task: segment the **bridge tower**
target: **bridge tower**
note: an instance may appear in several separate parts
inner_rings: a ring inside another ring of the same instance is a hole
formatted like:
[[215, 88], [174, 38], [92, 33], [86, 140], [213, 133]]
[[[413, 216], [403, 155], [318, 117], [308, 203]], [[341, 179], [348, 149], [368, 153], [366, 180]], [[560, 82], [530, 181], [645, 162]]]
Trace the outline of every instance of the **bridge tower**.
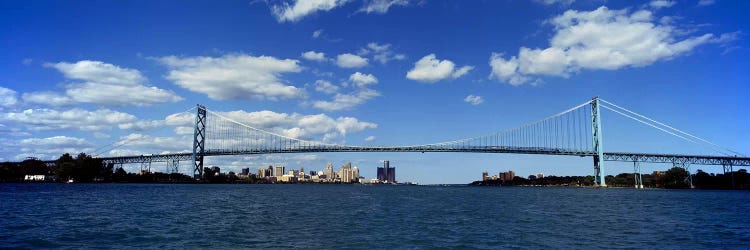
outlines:
[[601, 129], [601, 121], [599, 103], [599, 97], [593, 97], [591, 103], [592, 123], [593, 143], [592, 143], [595, 154], [596, 153], [593, 157], [594, 165], [594, 182], [595, 186], [606, 187], [605, 178], [602, 172], [603, 156], [602, 134]]
[[195, 122], [194, 132], [193, 149], [192, 156], [194, 168], [194, 178], [199, 179], [203, 179], [203, 162], [205, 150], [206, 119], [206, 110], [205, 106], [198, 104]]

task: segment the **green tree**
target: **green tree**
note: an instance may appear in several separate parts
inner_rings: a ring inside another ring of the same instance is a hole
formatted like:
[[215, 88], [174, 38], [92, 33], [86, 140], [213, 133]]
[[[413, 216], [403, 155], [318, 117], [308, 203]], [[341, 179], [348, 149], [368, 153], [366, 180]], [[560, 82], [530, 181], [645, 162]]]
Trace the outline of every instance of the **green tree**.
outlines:
[[674, 189], [683, 188], [689, 188], [688, 182], [684, 181], [688, 178], [689, 174], [685, 169], [678, 167], [673, 167], [664, 173], [661, 179], [664, 188], [670, 188]]
[[21, 166], [23, 170], [24, 175], [46, 175], [50, 173], [49, 169], [44, 162], [35, 158], [29, 158], [21, 162]]
[[65, 152], [55, 163], [55, 167], [53, 168], [53, 172], [57, 177], [60, 181], [66, 181], [72, 177], [73, 173], [76, 163], [73, 157], [69, 154]]

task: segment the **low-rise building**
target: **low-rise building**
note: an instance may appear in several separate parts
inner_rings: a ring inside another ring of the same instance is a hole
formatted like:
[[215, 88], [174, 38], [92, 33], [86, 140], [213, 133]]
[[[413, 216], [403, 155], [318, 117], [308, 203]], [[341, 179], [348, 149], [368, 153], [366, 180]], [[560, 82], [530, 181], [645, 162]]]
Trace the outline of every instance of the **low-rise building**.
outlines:
[[45, 181], [47, 179], [45, 175], [25, 175], [24, 180], [27, 181]]

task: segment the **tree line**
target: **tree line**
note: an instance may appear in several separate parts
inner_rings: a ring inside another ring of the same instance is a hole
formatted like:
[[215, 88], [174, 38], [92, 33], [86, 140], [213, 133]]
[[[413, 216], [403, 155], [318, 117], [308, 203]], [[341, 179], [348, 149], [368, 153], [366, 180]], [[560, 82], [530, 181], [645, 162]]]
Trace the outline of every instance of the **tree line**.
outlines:
[[46, 182], [67, 182], [69, 181], [86, 183], [91, 182], [139, 182], [143, 183], [150, 182], [194, 182], [193, 178], [183, 174], [175, 173], [170, 174], [162, 173], [146, 173], [140, 174], [128, 173], [121, 167], [115, 169], [112, 163], [106, 164], [100, 159], [84, 153], [81, 153], [74, 157], [66, 152], [58, 158], [53, 164], [49, 165], [39, 159], [33, 158], [29, 158], [19, 163], [9, 162], [0, 163], [0, 182], [23, 182], [26, 175], [44, 175]]
[[[679, 167], [674, 167], [666, 171], [649, 174], [641, 174], [644, 187], [649, 188], [684, 189], [690, 188], [691, 179], [694, 188], [707, 189], [750, 189], [750, 174], [744, 169], [724, 174], [709, 174], [699, 169], [692, 175], [684, 169]], [[527, 178], [516, 176], [511, 180], [488, 180], [472, 182], [470, 185], [484, 186], [594, 186], [594, 176], [549, 176], [542, 178], [536, 178], [534, 175]], [[613, 187], [634, 187], [635, 183], [635, 173], [622, 173], [617, 175], [609, 175], [605, 176], [605, 181], [608, 186]]]

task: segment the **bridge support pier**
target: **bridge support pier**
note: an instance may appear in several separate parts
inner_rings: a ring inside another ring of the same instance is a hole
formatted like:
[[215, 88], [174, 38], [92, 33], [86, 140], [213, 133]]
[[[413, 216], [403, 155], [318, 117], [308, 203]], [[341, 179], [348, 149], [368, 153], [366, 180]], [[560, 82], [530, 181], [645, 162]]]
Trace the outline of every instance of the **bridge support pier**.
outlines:
[[194, 133], [192, 160], [194, 168], [194, 179], [203, 179], [203, 162], [205, 150], [206, 119], [206, 108], [201, 105], [197, 105], [197, 110], [195, 122]]
[[151, 161], [143, 161], [145, 162], [141, 162], [141, 166], [140, 171], [143, 172], [144, 170], [144, 169], [149, 173], [151, 173]]
[[594, 185], [600, 187], [606, 187], [605, 177], [602, 171], [602, 166], [604, 157], [602, 140], [601, 121], [599, 103], [599, 97], [594, 97], [591, 102], [592, 126], [593, 143], [592, 143], [594, 151], [597, 154], [593, 156], [594, 164]]
[[166, 173], [179, 173], [179, 160], [175, 159], [167, 162], [167, 166]]
[[644, 188], [643, 184], [642, 177], [640, 169], [640, 163], [636, 161], [634, 161], [634, 187], [637, 189], [642, 189]]

